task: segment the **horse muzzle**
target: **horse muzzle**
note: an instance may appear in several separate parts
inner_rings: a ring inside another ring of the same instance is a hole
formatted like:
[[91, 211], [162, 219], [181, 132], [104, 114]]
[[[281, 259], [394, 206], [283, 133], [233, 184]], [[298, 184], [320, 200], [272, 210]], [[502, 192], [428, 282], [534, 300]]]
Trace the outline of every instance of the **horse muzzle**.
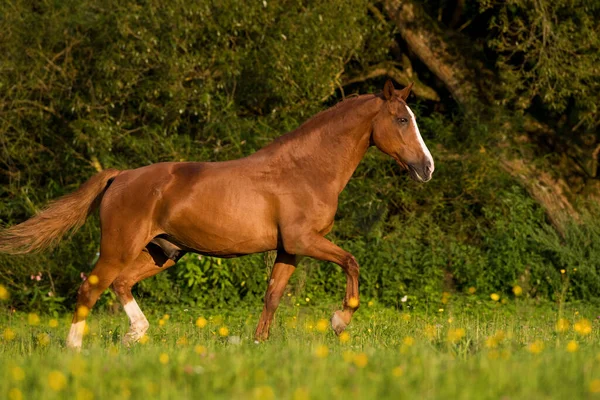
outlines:
[[434, 169], [433, 163], [428, 160], [421, 164], [407, 164], [410, 177], [415, 181], [420, 182], [427, 182], [431, 180]]

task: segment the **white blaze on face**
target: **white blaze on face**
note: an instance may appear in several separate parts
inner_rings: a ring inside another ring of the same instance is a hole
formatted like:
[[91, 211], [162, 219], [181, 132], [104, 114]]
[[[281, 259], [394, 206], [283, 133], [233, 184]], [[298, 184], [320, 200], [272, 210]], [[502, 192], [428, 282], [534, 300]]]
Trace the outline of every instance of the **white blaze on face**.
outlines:
[[418, 127], [415, 116], [411, 109], [406, 104], [406, 108], [411, 118], [412, 122], [414, 126], [418, 141], [420, 144], [422, 148], [424, 154], [426, 158], [430, 160], [431, 166], [431, 173], [433, 173], [434, 169], [434, 162], [431, 154], [429, 150], [423, 140]]
[[67, 338], [67, 348], [80, 349], [82, 345], [82, 341], [85, 328], [85, 321], [83, 320], [76, 323], [72, 324]]

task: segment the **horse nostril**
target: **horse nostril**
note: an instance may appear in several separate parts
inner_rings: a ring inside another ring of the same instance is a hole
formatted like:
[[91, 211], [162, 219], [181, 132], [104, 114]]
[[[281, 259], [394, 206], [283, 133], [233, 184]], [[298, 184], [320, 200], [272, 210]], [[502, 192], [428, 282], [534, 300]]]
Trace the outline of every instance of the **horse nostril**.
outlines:
[[429, 160], [427, 160], [424, 166], [424, 170], [427, 175], [429, 175], [433, 172], [434, 168], [433, 163]]

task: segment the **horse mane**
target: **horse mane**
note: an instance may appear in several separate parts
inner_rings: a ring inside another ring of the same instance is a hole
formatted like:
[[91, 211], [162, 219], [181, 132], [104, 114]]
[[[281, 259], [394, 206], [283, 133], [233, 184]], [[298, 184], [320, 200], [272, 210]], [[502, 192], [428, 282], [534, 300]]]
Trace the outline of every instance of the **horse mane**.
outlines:
[[357, 95], [349, 97], [322, 111], [312, 117], [293, 130], [278, 137], [264, 148], [270, 148], [271, 146], [280, 144], [297, 138], [328, 124], [336, 123], [339, 116], [346, 113], [351, 106], [355, 106], [357, 102], [362, 101], [376, 97], [381, 97], [381, 94], [365, 94], [363, 95]]
[[332, 106], [320, 112], [312, 117], [306, 121], [296, 129], [298, 130], [302, 129], [306, 125], [313, 125], [313, 123], [320, 122], [324, 119], [329, 122], [330, 121], [339, 114], [345, 112], [347, 107], [354, 105], [359, 100], [364, 100], [379, 96], [376, 94], [371, 94], [357, 95], [359, 94], [349, 96]]

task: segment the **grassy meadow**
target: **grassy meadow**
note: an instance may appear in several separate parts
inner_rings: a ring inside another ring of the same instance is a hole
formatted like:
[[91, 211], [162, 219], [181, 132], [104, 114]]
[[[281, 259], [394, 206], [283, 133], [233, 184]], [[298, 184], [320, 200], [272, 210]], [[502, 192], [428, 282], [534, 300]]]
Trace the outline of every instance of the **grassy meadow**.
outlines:
[[110, 398], [114, 399], [177, 398], [308, 399], [357, 398], [363, 399], [400, 398], [507, 399], [588, 398], [600, 397], [600, 339], [595, 315], [590, 307], [574, 304], [558, 307], [518, 298], [505, 300], [497, 295], [456, 297], [445, 293], [439, 303], [419, 312], [393, 310], [365, 300], [346, 333], [337, 338], [329, 328], [328, 318], [334, 306], [297, 306], [292, 297], [279, 308], [269, 342], [256, 345], [252, 338], [259, 309], [216, 310], [182, 309], [147, 312], [152, 327], [142, 342], [128, 349], [120, 344], [120, 337], [128, 329], [125, 313], [93, 312], [82, 352], [78, 354], [63, 348], [71, 316], [58, 317], [5, 311], [0, 318], [0, 399]]

